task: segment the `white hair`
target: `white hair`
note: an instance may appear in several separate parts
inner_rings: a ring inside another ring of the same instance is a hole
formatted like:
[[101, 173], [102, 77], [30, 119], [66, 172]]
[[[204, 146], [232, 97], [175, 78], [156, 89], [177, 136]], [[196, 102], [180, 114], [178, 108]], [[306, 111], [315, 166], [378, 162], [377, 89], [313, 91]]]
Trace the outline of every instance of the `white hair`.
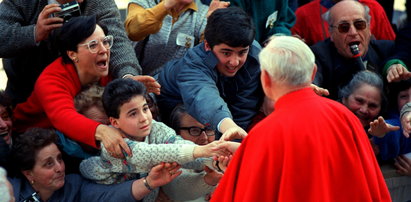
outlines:
[[295, 87], [307, 85], [311, 83], [311, 78], [315, 62], [315, 56], [311, 50], [304, 42], [297, 38], [290, 36], [273, 36], [265, 48], [263, 48], [259, 55], [260, 65], [261, 63], [261, 69], [266, 71], [275, 82]]

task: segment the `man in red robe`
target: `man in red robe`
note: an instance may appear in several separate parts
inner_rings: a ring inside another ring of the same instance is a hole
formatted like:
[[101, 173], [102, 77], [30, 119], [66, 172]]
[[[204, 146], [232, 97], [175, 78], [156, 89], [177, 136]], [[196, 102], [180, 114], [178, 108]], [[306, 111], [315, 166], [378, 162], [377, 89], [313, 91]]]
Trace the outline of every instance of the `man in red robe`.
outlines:
[[261, 71], [261, 79], [265, 94], [274, 101], [274, 112], [254, 127], [236, 152], [224, 176], [212, 197], [212, 201], [329, 201], [391, 201], [389, 193], [369, 141], [361, 124], [355, 115], [338, 102], [316, 95], [310, 86], [316, 72], [315, 59], [308, 46], [296, 38], [287, 36], [275, 36], [260, 54]]

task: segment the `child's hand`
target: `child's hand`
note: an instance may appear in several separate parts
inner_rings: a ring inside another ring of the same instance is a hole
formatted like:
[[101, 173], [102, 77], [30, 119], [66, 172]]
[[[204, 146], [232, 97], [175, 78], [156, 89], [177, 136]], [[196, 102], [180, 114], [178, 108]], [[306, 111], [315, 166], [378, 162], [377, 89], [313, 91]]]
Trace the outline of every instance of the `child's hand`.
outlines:
[[222, 147], [221, 148], [217, 147], [220, 143], [221, 144], [223, 143], [220, 141], [215, 141], [205, 145], [201, 146], [197, 146], [194, 148], [193, 157], [196, 158], [208, 157], [219, 156], [227, 156], [231, 154], [226, 148]]
[[391, 124], [387, 124], [384, 119], [383, 117], [379, 116], [378, 119], [375, 120], [370, 123], [370, 127], [368, 130], [369, 133], [374, 136], [381, 138], [385, 136], [388, 133], [392, 131], [398, 130], [401, 128], [398, 126], [392, 126]]
[[216, 166], [219, 171], [223, 173], [225, 172], [228, 166], [228, 165], [232, 158], [232, 155], [228, 155], [230, 156], [219, 156], [219, 157], [217, 156], [213, 157], [213, 160], [216, 161]]
[[180, 170], [181, 166], [174, 162], [175, 163], [162, 163], [155, 166], [151, 169], [146, 179], [150, 186], [154, 189], [169, 183], [183, 172]]

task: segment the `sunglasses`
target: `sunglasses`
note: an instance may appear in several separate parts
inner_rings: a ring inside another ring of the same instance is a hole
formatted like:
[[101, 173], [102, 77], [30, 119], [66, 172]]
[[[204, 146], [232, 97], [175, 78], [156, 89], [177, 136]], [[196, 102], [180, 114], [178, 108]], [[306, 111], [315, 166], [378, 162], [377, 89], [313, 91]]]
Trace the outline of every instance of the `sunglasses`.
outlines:
[[[343, 22], [339, 24], [337, 25], [339, 26], [334, 26], [332, 25], [333, 28], [337, 27], [338, 31], [341, 33], [348, 33], [351, 27], [351, 24], [348, 22]], [[356, 30], [360, 31], [365, 29], [367, 26], [367, 22], [364, 20], [357, 20], [359, 21], [354, 21], [353, 24]]]

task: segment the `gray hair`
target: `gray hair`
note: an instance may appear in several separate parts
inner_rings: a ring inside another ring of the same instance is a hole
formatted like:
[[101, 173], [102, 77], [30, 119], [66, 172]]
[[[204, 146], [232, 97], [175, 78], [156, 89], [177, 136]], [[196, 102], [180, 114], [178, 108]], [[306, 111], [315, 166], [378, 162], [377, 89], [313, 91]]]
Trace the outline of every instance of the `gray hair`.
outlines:
[[259, 55], [260, 65], [261, 63], [261, 69], [266, 71], [274, 81], [290, 86], [303, 86], [311, 83], [312, 72], [315, 64], [315, 57], [311, 50], [304, 42], [297, 38], [289, 36], [273, 36], [265, 48], [263, 48]]
[[383, 81], [381, 77], [375, 73], [367, 70], [363, 71], [361, 71], [355, 74], [350, 82], [340, 90], [339, 91], [339, 96], [341, 100], [345, 98], [348, 98], [355, 90], [359, 88], [363, 85], [366, 84], [374, 87], [378, 89], [379, 89], [381, 97], [381, 101], [385, 101], [385, 97], [383, 91]]
[[[327, 22], [329, 25], [329, 31], [330, 33], [333, 27], [331, 26], [334, 24], [334, 20], [331, 13], [333, 9], [332, 9], [333, 7], [330, 8], [330, 9], [321, 16], [323, 20], [327, 21]], [[369, 13], [370, 12], [370, 8], [368, 6], [356, 1], [353, 1], [353, 2], [361, 5], [364, 9], [364, 17], [367, 22], [367, 24], [370, 24], [371, 21], [371, 17]]]

